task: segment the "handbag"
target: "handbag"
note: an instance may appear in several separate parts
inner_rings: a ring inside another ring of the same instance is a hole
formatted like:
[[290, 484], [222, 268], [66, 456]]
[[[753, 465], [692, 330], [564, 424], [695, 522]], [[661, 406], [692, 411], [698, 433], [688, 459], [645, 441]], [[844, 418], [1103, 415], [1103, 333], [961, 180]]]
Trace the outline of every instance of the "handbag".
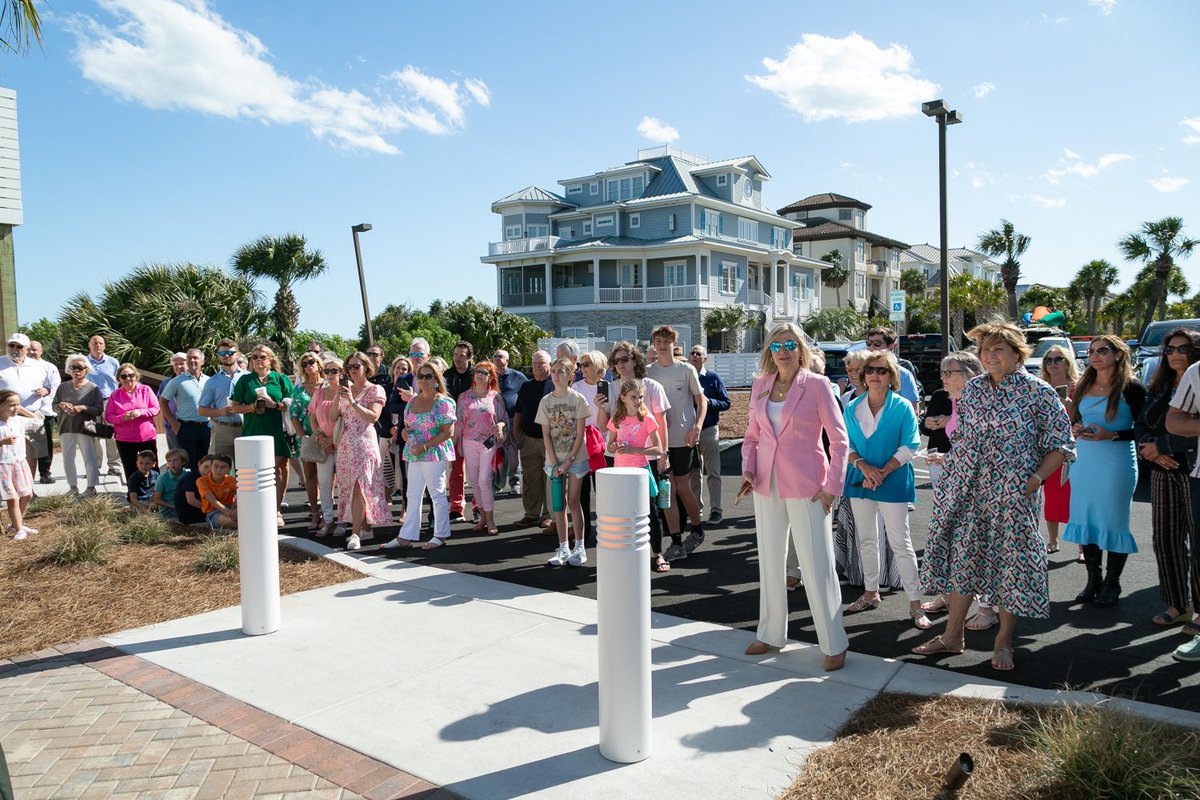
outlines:
[[335, 446], [339, 445], [344, 432], [344, 420], [339, 415], [339, 417], [335, 424], [332, 439]]
[[607, 463], [604, 456], [605, 448], [604, 438], [596, 426], [589, 424], [585, 428], [585, 445], [587, 450], [589, 470], [594, 472], [606, 467]]
[[109, 439], [113, 437], [114, 433], [114, 429], [112, 425], [106, 422], [99, 420], [85, 420], [82, 426], [82, 432], [86, 435], [98, 438]]
[[301, 461], [313, 463], [324, 463], [327, 459], [329, 454], [320, 446], [314, 437], [310, 436], [306, 436], [301, 439], [300, 456]]

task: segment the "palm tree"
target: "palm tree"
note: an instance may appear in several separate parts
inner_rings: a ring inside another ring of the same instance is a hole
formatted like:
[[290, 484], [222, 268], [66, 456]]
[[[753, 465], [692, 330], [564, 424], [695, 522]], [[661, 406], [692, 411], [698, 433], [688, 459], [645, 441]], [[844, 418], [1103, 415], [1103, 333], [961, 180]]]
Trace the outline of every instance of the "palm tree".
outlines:
[[[964, 272], [951, 277], [949, 282], [950, 296], [949, 304], [952, 312], [951, 333], [955, 342], [961, 344], [965, 329], [965, 314], [968, 309], [972, 311], [977, 323], [982, 321], [999, 309], [1005, 300], [1004, 292], [999, 286], [983, 279], [976, 279]], [[934, 293], [940, 305], [940, 288]]]
[[40, 45], [42, 40], [41, 31], [41, 20], [33, 0], [3, 0], [0, 4], [0, 27], [6, 31], [0, 38], [0, 48], [17, 53], [22, 53], [28, 50], [31, 37]]
[[828, 309], [824, 309], [808, 317], [803, 324], [804, 331], [809, 335], [821, 340], [831, 340], [840, 335], [852, 340], [861, 337], [867, 329], [869, 321], [866, 316], [851, 307], [834, 307]]
[[905, 316], [905, 331], [907, 332], [914, 310], [914, 304], [919, 299], [923, 299], [928, 289], [928, 281], [923, 271], [913, 268], [902, 270], [899, 287], [906, 293]]
[[1139, 232], [1126, 235], [1116, 243], [1126, 260], [1142, 262], [1153, 267], [1153, 278], [1141, 331], [1151, 323], [1157, 306], [1161, 303], [1165, 308], [1168, 289], [1168, 280], [1175, 265], [1174, 259], [1190, 256], [1198, 241], [1182, 236], [1183, 220], [1179, 217], [1167, 217], [1157, 221], [1143, 223]]
[[989, 231], [981, 235], [978, 242], [979, 249], [990, 257], [997, 258], [1003, 256], [1005, 260], [1001, 264], [1001, 275], [1004, 288], [1008, 296], [1008, 315], [1014, 321], [1018, 319], [1018, 310], [1016, 294], [1016, 287], [1020, 277], [1020, 263], [1018, 259], [1026, 252], [1031, 243], [1030, 237], [1016, 232], [1013, 224], [1002, 218], [1000, 227]]
[[842, 254], [840, 250], [831, 250], [819, 258], [820, 260], [832, 265], [829, 269], [822, 269], [821, 280], [827, 286], [835, 290], [835, 307], [841, 307], [840, 290], [847, 282], [849, 275], [848, 269], [844, 267]]
[[1134, 313], [1134, 303], [1128, 290], [1106, 303], [1099, 315], [1111, 324], [1112, 333], [1124, 339], [1126, 322]]
[[297, 234], [287, 234], [277, 237], [265, 236], [239, 248], [232, 257], [231, 264], [235, 273], [246, 278], [269, 278], [279, 284], [271, 312], [276, 331], [271, 337], [284, 370], [290, 372], [292, 368], [292, 335], [298, 326], [300, 310], [292, 289], [293, 284], [319, 276], [327, 269], [327, 263], [319, 250], [307, 250], [305, 237]]
[[1105, 260], [1100, 259], [1089, 262], [1079, 269], [1070, 286], [1077, 290], [1085, 305], [1088, 321], [1088, 334], [1095, 336], [1097, 327], [1097, 318], [1100, 308], [1111, 289], [1118, 279], [1118, 269]]
[[[704, 317], [703, 324], [707, 334], [722, 334], [722, 341], [725, 349], [730, 352], [741, 352], [743, 344], [743, 333], [749, 322], [749, 316], [745, 307], [741, 305], [730, 305], [722, 308], [718, 308], [711, 311]], [[733, 346], [730, 350], [725, 334], [732, 334]]]

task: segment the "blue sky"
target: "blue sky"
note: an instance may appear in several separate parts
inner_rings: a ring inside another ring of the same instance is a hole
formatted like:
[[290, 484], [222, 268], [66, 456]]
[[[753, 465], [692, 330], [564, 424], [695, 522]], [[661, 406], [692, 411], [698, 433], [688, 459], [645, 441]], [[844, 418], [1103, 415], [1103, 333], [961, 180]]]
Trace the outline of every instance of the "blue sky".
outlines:
[[[25, 222], [15, 233], [20, 319], [54, 316], [67, 297], [152, 260], [225, 265], [236, 247], [266, 233], [302, 232], [329, 260], [329, 273], [297, 288], [303, 327], [350, 335], [362, 324], [350, 225], [371, 222], [362, 242], [372, 307], [476, 296], [495, 303], [494, 269], [477, 260], [502, 233], [489, 203], [531, 183], [560, 191], [556, 181], [632, 160], [638, 148], [665, 143], [717, 159], [753, 154], [771, 171], [766, 202], [777, 208], [812, 193], [834, 191], [871, 203], [870, 229], [910, 243], [938, 242], [936, 125], [919, 113], [920, 101], [943, 96], [966, 120], [949, 131], [951, 245], [969, 245], [1005, 217], [1034, 240], [1023, 262], [1024, 280], [1063, 285], [1084, 262], [1101, 257], [1113, 262], [1127, 281], [1137, 268], [1121, 261], [1114, 242], [1146, 221], [1176, 214], [1200, 238], [1200, 57], [1193, 41], [1200, 30], [1200, 7], [1188, 0], [967, 3], [557, 3], [271, 2], [256, 0], [56, 0], [46, 18], [44, 51], [3, 59], [0, 84], [18, 90]], [[1195, 290], [1200, 289], [1200, 254], [1182, 265]]]

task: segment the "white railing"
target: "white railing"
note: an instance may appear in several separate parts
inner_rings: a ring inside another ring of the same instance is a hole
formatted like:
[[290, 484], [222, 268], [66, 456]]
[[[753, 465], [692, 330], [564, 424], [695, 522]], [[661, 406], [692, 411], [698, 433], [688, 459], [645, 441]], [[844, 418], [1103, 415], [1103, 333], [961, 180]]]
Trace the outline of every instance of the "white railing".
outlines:
[[639, 148], [637, 152], [637, 161], [655, 158], [659, 158], [673, 156], [697, 165], [709, 163], [709, 159], [694, 153], [669, 146], [669, 144], [657, 147], [649, 148]]
[[766, 293], [758, 289], [744, 288], [736, 294], [735, 302], [751, 305], [767, 307], [770, 305], [769, 299]]
[[489, 256], [506, 255], [545, 250], [553, 250], [561, 238], [557, 236], [543, 236], [541, 237], [532, 237], [489, 243]]
[[758, 370], [759, 352], [751, 353], [709, 353], [706, 368], [717, 373], [722, 379], [727, 387], [736, 388], [750, 387]]
[[604, 303], [642, 303], [644, 295], [642, 287], [601, 287], [599, 290], [599, 302]]
[[698, 300], [698, 287], [694, 285], [679, 285], [675, 286], [646, 287], [646, 302], [666, 302], [684, 300]]
[[783, 294], [775, 294], [774, 311], [775, 315], [786, 315], [788, 312], [788, 307], [787, 296]]

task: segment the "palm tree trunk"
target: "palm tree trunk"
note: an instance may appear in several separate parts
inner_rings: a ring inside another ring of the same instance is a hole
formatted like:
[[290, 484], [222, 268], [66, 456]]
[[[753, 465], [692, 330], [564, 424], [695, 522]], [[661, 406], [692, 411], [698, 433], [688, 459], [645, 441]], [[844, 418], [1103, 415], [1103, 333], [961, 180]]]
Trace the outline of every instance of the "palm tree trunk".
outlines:
[[1005, 286], [1008, 300], [1008, 316], [1010, 321], [1015, 321], [1019, 319], [1018, 306], [1015, 284], [1011, 287]]
[[1095, 298], [1088, 298], [1088, 334], [1094, 336], [1096, 331], [1098, 308], [1098, 300]]

